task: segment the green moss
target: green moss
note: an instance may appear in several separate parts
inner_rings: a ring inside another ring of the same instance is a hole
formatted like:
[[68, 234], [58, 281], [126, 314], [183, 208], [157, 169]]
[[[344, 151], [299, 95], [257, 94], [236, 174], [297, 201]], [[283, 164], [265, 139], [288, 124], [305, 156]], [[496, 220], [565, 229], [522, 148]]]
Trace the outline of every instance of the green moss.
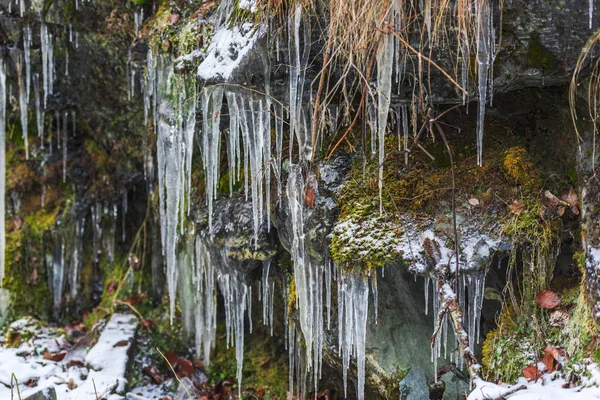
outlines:
[[[244, 391], [241, 398], [257, 398], [252, 392], [264, 390], [264, 394], [258, 397], [268, 399], [285, 398], [287, 389], [288, 377], [288, 364], [283, 341], [270, 336], [261, 326], [251, 335], [247, 335], [244, 345], [244, 355], [243, 378]], [[226, 348], [225, 340], [218, 339], [211, 360], [210, 380], [214, 383], [224, 379], [231, 379], [235, 380], [236, 372], [235, 347]], [[225, 333], [224, 320], [218, 324], [217, 337], [223, 337]]]
[[539, 40], [539, 35], [534, 33], [531, 36], [529, 43], [526, 61], [531, 67], [539, 69], [548, 74], [554, 72], [557, 67], [557, 62], [554, 56]]
[[516, 146], [508, 149], [505, 153], [503, 164], [505, 170], [508, 177], [524, 189], [528, 193], [534, 193], [539, 191], [542, 185], [542, 182], [538, 172], [531, 160], [527, 151], [522, 147]]

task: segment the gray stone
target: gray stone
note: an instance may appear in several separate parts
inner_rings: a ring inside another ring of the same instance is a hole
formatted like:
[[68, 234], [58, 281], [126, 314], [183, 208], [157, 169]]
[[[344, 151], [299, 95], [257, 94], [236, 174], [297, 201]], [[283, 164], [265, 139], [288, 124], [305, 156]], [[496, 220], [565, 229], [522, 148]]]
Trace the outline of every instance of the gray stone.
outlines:
[[471, 392], [469, 383], [465, 382], [464, 378], [459, 377], [453, 372], [448, 372], [441, 376], [440, 378], [445, 384], [444, 400], [458, 400], [463, 399]]
[[57, 396], [54, 388], [53, 387], [49, 387], [41, 390], [32, 394], [25, 398], [23, 399], [26, 400], [57, 400]]
[[421, 400], [429, 398], [429, 388], [424, 372], [419, 368], [413, 368], [404, 379], [400, 383], [400, 400]]

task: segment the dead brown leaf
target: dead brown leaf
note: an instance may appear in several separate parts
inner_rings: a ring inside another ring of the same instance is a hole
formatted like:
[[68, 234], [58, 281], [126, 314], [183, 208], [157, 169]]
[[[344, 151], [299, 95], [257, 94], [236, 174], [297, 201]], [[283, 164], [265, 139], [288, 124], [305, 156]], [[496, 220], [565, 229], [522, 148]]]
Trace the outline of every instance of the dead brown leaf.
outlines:
[[58, 362], [62, 361], [66, 355], [67, 352], [66, 351], [62, 351], [58, 353], [52, 354], [50, 352], [46, 351], [45, 353], [44, 351], [43, 359]]
[[553, 309], [561, 304], [561, 298], [554, 292], [550, 290], [542, 290], [537, 294], [536, 299], [537, 303], [542, 307], [546, 309]]
[[314, 190], [311, 188], [310, 188], [305, 191], [305, 202], [310, 208], [314, 208], [315, 201], [316, 197]]
[[539, 370], [536, 365], [530, 363], [527, 367], [522, 370], [524, 377], [529, 381], [536, 381], [542, 377], [542, 373]]
[[526, 212], [524, 202], [521, 200], [516, 200], [510, 205], [509, 206], [510, 212], [516, 215], [520, 215]]

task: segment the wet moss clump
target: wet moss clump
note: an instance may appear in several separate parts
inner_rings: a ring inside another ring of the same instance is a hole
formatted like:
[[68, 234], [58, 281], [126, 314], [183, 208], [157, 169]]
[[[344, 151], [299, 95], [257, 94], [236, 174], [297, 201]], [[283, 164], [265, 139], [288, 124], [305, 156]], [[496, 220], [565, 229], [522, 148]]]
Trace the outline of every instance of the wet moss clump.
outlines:
[[544, 73], [549, 74], [555, 71], [557, 67], [557, 61], [553, 54], [541, 43], [537, 34], [532, 34], [531, 38], [529, 41], [527, 56], [526, 60], [529, 66], [537, 69], [541, 69]]

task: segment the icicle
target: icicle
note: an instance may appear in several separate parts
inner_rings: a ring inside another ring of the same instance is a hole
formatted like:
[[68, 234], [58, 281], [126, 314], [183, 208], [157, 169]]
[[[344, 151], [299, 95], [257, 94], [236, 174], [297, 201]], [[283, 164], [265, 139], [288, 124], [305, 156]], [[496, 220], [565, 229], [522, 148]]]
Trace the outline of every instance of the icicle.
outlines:
[[49, 32], [46, 24], [42, 21], [40, 35], [42, 55], [42, 71], [44, 95], [44, 109], [47, 105], [47, 97], [53, 93], [54, 69], [54, 60], [52, 36]]
[[378, 298], [377, 277], [377, 270], [375, 269], [371, 278], [371, 286], [373, 297], [374, 312], [375, 318], [375, 323], [377, 326], [378, 322]]
[[122, 235], [121, 239], [124, 244], [126, 240], [126, 217], [128, 209], [128, 194], [127, 190], [124, 190], [122, 196], [122, 213], [121, 218], [122, 225], [121, 227], [122, 231]]
[[24, 25], [24, 51], [26, 78], [26, 83], [27, 101], [28, 103], [30, 98], [31, 76], [31, 57], [30, 52], [32, 41], [32, 36], [31, 29], [29, 25]]
[[[6, 101], [7, 97], [6, 88], [6, 64], [4, 59], [0, 54], [0, 288], [5, 274], [5, 249], [6, 245], [5, 222], [5, 189], [6, 167], [5, 138], [6, 140]], [[0, 310], [5, 310], [7, 305], [7, 292], [3, 287], [0, 291]]]
[[589, 29], [591, 30], [593, 27], [593, 18], [594, 4], [594, 0], [589, 0]]
[[[67, 166], [67, 147], [68, 131], [67, 127], [68, 117], [68, 112], [64, 112], [63, 129], [63, 144], [62, 142], [63, 157], [62, 161], [63, 165], [63, 182], [66, 182]], [[58, 140], [60, 140], [60, 136], [59, 134]], [[60, 123], [60, 121], [57, 122]]]
[[65, 76], [69, 76], [69, 58], [68, 47], [65, 51]]
[[65, 259], [65, 246], [63, 242], [64, 238], [61, 237], [56, 243], [53, 259], [53, 292], [54, 306], [59, 308], [62, 298], [64, 283]]
[[477, 162], [480, 167], [482, 164], [483, 138], [484, 128], [485, 108], [487, 99], [488, 89], [488, 80], [494, 78], [489, 76], [489, 72], [491, 65], [492, 52], [494, 39], [492, 32], [492, 23], [489, 0], [483, 0], [476, 3], [477, 37], [477, 57], [478, 77], [479, 107], [477, 125]]
[[28, 108], [27, 91], [25, 79], [25, 72], [23, 71], [21, 57], [19, 53], [17, 60], [18, 86], [19, 84], [19, 103], [20, 115], [22, 131], [22, 135], [25, 147], [25, 157], [27, 161], [29, 159], [28, 136], [27, 132], [28, 124]]
[[289, 250], [291, 254], [294, 267], [294, 275], [296, 291], [296, 297], [300, 326], [306, 345], [304, 356], [307, 371], [313, 371], [313, 381], [317, 390], [321, 369], [324, 332], [323, 311], [323, 276], [326, 272], [326, 267], [312, 262], [308, 257], [305, 247], [304, 216], [303, 206], [304, 202], [304, 191], [305, 181], [300, 167], [296, 165], [291, 165], [286, 189], [290, 213], [290, 228], [293, 239]]
[[354, 273], [348, 273], [340, 278], [338, 297], [338, 308], [343, 309], [343, 319], [341, 313], [339, 317], [339, 325], [342, 348], [342, 357], [344, 388], [345, 397], [347, 397], [347, 371], [350, 365], [350, 359], [353, 354], [355, 355], [357, 364], [358, 386], [357, 396], [359, 400], [364, 399], [365, 370], [365, 355], [366, 329], [368, 310], [369, 287], [367, 278]]
[[389, 110], [390, 106], [393, 63], [393, 49], [394, 51], [392, 36], [389, 34], [382, 36], [378, 49], [376, 57], [377, 63], [378, 104], [377, 109], [378, 114], [377, 121], [378, 125], [379, 163], [379, 177], [378, 181], [380, 210], [380, 214], [383, 214], [383, 202], [382, 198], [383, 178], [383, 163], [385, 155], [385, 137]]
[[431, 278], [428, 276], [427, 275], [424, 279], [424, 284], [425, 288], [424, 293], [425, 291], [425, 315], [428, 315], [428, 308], [429, 290]]
[[75, 233], [73, 240], [70, 264], [70, 290], [71, 298], [74, 300], [78, 292], [79, 274], [81, 267], [83, 255], [83, 238], [85, 223], [85, 217], [76, 220]]
[[34, 74], [34, 91], [36, 112], [36, 116], [38, 135], [40, 138], [41, 145], [41, 149], [45, 149], [44, 142], [43, 134], [44, 128], [44, 111], [41, 106], [40, 85], [39, 78], [39, 74]]
[[204, 167], [206, 183], [206, 200], [208, 207], [209, 230], [212, 230], [213, 201], [217, 196], [218, 183], [219, 179], [220, 149], [221, 138], [220, 133], [220, 121], [223, 93], [222, 87], [218, 86], [204, 91], [202, 97], [203, 125], [202, 150], [202, 158]]

